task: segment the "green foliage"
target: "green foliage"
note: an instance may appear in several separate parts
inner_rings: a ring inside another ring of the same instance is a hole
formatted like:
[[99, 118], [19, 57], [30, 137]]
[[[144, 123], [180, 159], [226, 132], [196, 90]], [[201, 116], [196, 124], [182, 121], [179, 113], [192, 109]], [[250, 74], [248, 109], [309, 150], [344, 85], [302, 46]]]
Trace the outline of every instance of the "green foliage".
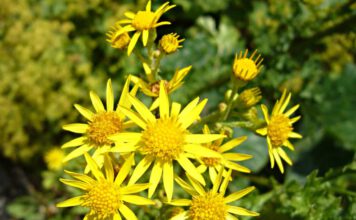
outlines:
[[[181, 50], [163, 60], [161, 71], [163, 76], [171, 76], [176, 69], [194, 64], [180, 91], [173, 94], [173, 99], [185, 103], [199, 95], [210, 98], [205, 113], [217, 111], [218, 104], [224, 101], [224, 93], [228, 87], [234, 54], [246, 48], [258, 49], [265, 59], [261, 75], [250, 85], [262, 87], [264, 102], [271, 107], [284, 88], [293, 92], [293, 101], [301, 105], [302, 120], [297, 124], [296, 130], [304, 135], [304, 139], [296, 144], [296, 150], [292, 156], [295, 166], [287, 169], [287, 176], [275, 175], [268, 171], [270, 167], [265, 139], [239, 128], [234, 129], [234, 136], [248, 135], [248, 140], [235, 150], [240, 153], [252, 154], [254, 159], [242, 163], [253, 170], [251, 177], [238, 178], [229, 189], [232, 193], [246, 185], [255, 184], [259, 189], [240, 204], [247, 208], [261, 212], [262, 219], [354, 219], [356, 215], [355, 179], [355, 168], [354, 163], [343, 169], [331, 166], [342, 166], [355, 160], [356, 140], [354, 133], [356, 126], [354, 114], [356, 108], [355, 91], [356, 80], [355, 51], [356, 40], [355, 27], [356, 7], [354, 1], [317, 0], [283, 1], [274, 0], [264, 1], [205, 1], [173, 0], [179, 6], [166, 15], [174, 24], [168, 27], [186, 39]], [[62, 145], [68, 137], [63, 135], [60, 126], [69, 122], [84, 120], [73, 108], [74, 102], [90, 107], [88, 91], [95, 90], [103, 97], [105, 92], [105, 83], [108, 77], [113, 78], [115, 95], [120, 91], [126, 74], [139, 74], [144, 72], [136, 59], [111, 48], [105, 41], [105, 33], [126, 10], [134, 10], [138, 5], [131, 1], [103, 1], [93, 0], [65, 1], [3, 0], [0, 9], [0, 125], [0, 152], [6, 157], [23, 162], [27, 162], [40, 157], [49, 147]], [[42, 174], [42, 184], [35, 181], [36, 191], [15, 199], [7, 207], [7, 212], [14, 219], [73, 219], [84, 211], [73, 209], [67, 212], [54, 207], [55, 202], [64, 200], [65, 195], [79, 193], [59, 185], [58, 178], [61, 174], [47, 171]], [[135, 209], [140, 219], [153, 219], [157, 216], [170, 214], [170, 210], [165, 206], [159, 211], [160, 204], [151, 210]], [[315, 171], [308, 175], [309, 171], [318, 169], [322, 171], [319, 177]], [[82, 162], [77, 162], [68, 165], [77, 168]], [[337, 158], [337, 163], [324, 158]], [[323, 167], [318, 167], [319, 160], [323, 160]], [[141, 7], [146, 1], [138, 1]], [[43, 170], [45, 166], [33, 168]]]

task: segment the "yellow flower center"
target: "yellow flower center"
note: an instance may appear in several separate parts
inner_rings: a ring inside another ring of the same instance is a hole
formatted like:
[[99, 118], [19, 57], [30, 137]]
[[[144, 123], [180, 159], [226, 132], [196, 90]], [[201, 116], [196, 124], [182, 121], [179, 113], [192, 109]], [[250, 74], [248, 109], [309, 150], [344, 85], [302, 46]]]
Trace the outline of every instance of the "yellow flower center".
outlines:
[[167, 34], [162, 37], [159, 43], [164, 52], [168, 54], [174, 53], [179, 47], [179, 43], [178, 38], [176, 34]]
[[[201, 158], [205, 165], [208, 166], [213, 167], [219, 164], [220, 164], [220, 158], [202, 157], [204, 158]], [[218, 151], [219, 147], [219, 146], [212, 144], [208, 145], [206, 145], [206, 147], [212, 150], [217, 151]]]
[[120, 195], [119, 188], [112, 183], [105, 180], [99, 182], [95, 185], [85, 194], [84, 199], [83, 206], [87, 207], [94, 211], [97, 214], [102, 217], [107, 217], [110, 215], [115, 213], [118, 209], [122, 203], [120, 199]]
[[102, 112], [96, 114], [91, 122], [89, 122], [89, 127], [87, 131], [88, 138], [88, 142], [93, 145], [100, 147], [106, 145], [111, 145], [113, 142], [107, 138], [110, 135], [117, 133], [121, 131], [123, 127], [123, 125], [122, 121], [119, 116], [116, 112]]
[[176, 119], [172, 118], [163, 118], [156, 120], [156, 122], [147, 125], [147, 129], [142, 133], [142, 141], [143, 143], [142, 152], [151, 156], [163, 162], [170, 162], [178, 157], [183, 151], [183, 147], [185, 135], [186, 131], [180, 127]]
[[215, 193], [214, 193], [210, 191], [204, 195], [200, 195], [193, 198], [192, 201], [188, 214], [189, 215], [189, 219], [194, 220], [224, 220], [226, 219], [227, 211], [227, 207], [224, 201], [224, 199], [222, 195]]
[[258, 71], [256, 63], [252, 60], [248, 58], [242, 58], [240, 59], [235, 59], [233, 66], [233, 71], [235, 76], [239, 79], [243, 81], [249, 81], [256, 77]]
[[275, 147], [280, 147], [288, 138], [289, 133], [291, 132], [293, 128], [292, 129], [291, 123], [289, 118], [281, 114], [280, 115], [276, 115], [271, 117], [270, 121], [267, 128], [268, 132], [268, 135], [271, 141], [272, 146]]
[[148, 30], [154, 28], [155, 22], [155, 13], [146, 11], [139, 11], [135, 16], [133, 19], [132, 24], [132, 25], [135, 29], [139, 31]]

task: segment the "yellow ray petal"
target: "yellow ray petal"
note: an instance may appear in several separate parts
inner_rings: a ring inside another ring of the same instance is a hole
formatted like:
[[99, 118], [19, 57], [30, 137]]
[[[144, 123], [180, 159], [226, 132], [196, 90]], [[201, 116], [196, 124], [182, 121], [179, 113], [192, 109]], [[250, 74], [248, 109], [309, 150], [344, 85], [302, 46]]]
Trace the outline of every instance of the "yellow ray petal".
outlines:
[[284, 174], [284, 169], [283, 164], [278, 153], [277, 149], [274, 149], [272, 150], [273, 156], [274, 157], [279, 168], [282, 174], [283, 172]]
[[253, 158], [253, 156], [248, 154], [236, 153], [224, 153], [223, 156], [226, 159], [232, 161], [242, 161], [247, 160]]
[[132, 142], [136, 143], [140, 140], [142, 135], [141, 133], [131, 132], [121, 132], [123, 133], [118, 133], [110, 136], [107, 138], [115, 142], [122, 143]]
[[137, 220], [137, 217], [135, 215], [126, 205], [122, 204], [121, 204], [119, 208], [120, 213], [128, 220]]
[[278, 149], [277, 147], [278, 153], [282, 158], [283, 160], [287, 162], [287, 164], [292, 165], [292, 162], [290, 158], [289, 157], [281, 147], [279, 147]]
[[78, 123], [75, 123], [71, 124], [63, 125], [63, 129], [74, 133], [78, 133], [81, 134], [86, 133], [87, 130], [89, 126], [87, 125], [89, 124]]
[[293, 138], [301, 139], [302, 137], [303, 136], [295, 132], [290, 132], [288, 135], [288, 137]]
[[159, 182], [161, 178], [162, 174], [162, 164], [157, 161], [156, 161], [152, 169], [149, 182], [150, 184], [148, 192], [148, 198], [151, 198], [156, 189]]
[[163, 80], [160, 81], [159, 100], [159, 108], [160, 116], [161, 118], [170, 116], [169, 115], [169, 99], [167, 95], [166, 89]]
[[122, 195], [122, 197], [121, 197], [123, 201], [133, 204], [138, 205], [154, 205], [155, 203], [153, 201], [143, 197], [135, 195]]
[[213, 181], [213, 185], [212, 192], [217, 193], [220, 186], [221, 181], [222, 179], [224, 168], [222, 167], [220, 167], [217, 177], [216, 176], [214, 183]]
[[299, 119], [300, 121], [301, 116], [296, 116], [298, 117], [294, 117], [290, 119], [290, 121], [292, 124], [298, 121]]
[[66, 179], [60, 178], [60, 181], [65, 184], [69, 186], [70, 186], [84, 190], [86, 190], [86, 191], [91, 188], [91, 185], [87, 183], [81, 181], [73, 180]]
[[148, 41], [149, 35], [149, 31], [147, 30], [143, 30], [142, 35], [142, 41], [144, 46], [146, 46]]
[[211, 142], [215, 140], [221, 139], [227, 136], [220, 134], [187, 134], [189, 135], [185, 135], [185, 142], [188, 143], [200, 144], [201, 143], [207, 143]]
[[178, 103], [174, 102], [172, 103], [171, 116], [172, 117], [178, 117], [181, 107], [182, 106]]
[[107, 83], [106, 94], [106, 101], [107, 111], [113, 111], [114, 102], [114, 98], [112, 86], [111, 79], [109, 79]]
[[186, 220], [188, 218], [187, 215], [187, 211], [186, 211], [179, 213], [179, 214], [174, 216], [171, 218], [169, 219], [172, 220]]
[[219, 152], [224, 152], [228, 151], [236, 146], [237, 146], [244, 142], [247, 138], [247, 136], [243, 136], [236, 138], [224, 144], [219, 148]]
[[209, 157], [218, 158], [222, 158], [222, 156], [220, 153], [205, 147], [201, 146], [202, 145], [186, 144], [188, 145], [184, 145], [183, 150], [187, 152], [192, 154], [198, 157]]
[[267, 127], [262, 128], [258, 129], [257, 128], [256, 133], [257, 133], [263, 136], [266, 136], [267, 134]]
[[294, 147], [291, 143], [291, 142], [287, 140], [282, 144], [287, 147], [291, 150], [294, 151]]
[[129, 95], [129, 99], [132, 104], [135, 108], [141, 117], [147, 122], [153, 122], [157, 119], [156, 118], [148, 108], [140, 101], [136, 98]]
[[246, 167], [243, 166], [233, 162], [227, 161], [225, 161], [223, 162], [225, 166], [232, 169], [240, 172], [249, 173], [252, 171]]
[[173, 183], [174, 178], [173, 167], [172, 163], [164, 163], [163, 166], [163, 183], [165, 191], [167, 196], [167, 200], [168, 202], [171, 201], [173, 195], [174, 181]]
[[176, 175], [175, 180], [184, 190], [185, 191], [189, 193], [190, 195], [195, 196], [200, 194], [194, 190], [190, 185], [178, 176], [177, 177]]
[[[129, 92], [129, 88], [131, 80], [131, 75], [129, 75], [126, 80], [123, 88], [121, 94], [117, 107], [120, 106], [127, 108], [128, 108], [132, 105], [131, 104], [128, 99]], [[120, 111], [119, 113], [121, 113]], [[118, 109], [117, 110], [118, 112]]]
[[179, 120], [181, 122], [181, 126], [184, 128], [186, 128], [188, 127], [194, 122], [198, 119], [199, 119], [199, 116], [205, 106], [207, 102], [207, 99], [204, 99], [191, 111], [187, 113], [187, 115], [183, 118], [180, 117]]
[[67, 207], [78, 206], [82, 204], [83, 200], [83, 196], [76, 196], [78, 197], [74, 197], [64, 201], [57, 204], [56, 206], [61, 208], [62, 207]]
[[143, 129], [147, 128], [146, 127], [146, 123], [144, 121], [139, 115], [124, 107], [118, 106], [118, 109], [121, 111], [129, 118], [133, 121], [139, 126]]
[[77, 148], [71, 152], [67, 155], [66, 156], [63, 160], [63, 162], [66, 162], [72, 159], [80, 156], [92, 149], [92, 146], [89, 146], [85, 144], [86, 145], [83, 145]]
[[199, 193], [199, 195], [203, 195], [207, 193], [205, 191], [204, 189], [198, 181], [188, 174], [187, 175], [188, 179], [195, 190], [195, 191]]
[[137, 181], [146, 171], [149, 167], [153, 161], [153, 159], [148, 156], [145, 156], [139, 163], [136, 167], [129, 181], [128, 185], [131, 185], [137, 182]]
[[76, 147], [82, 145], [86, 142], [87, 138], [85, 137], [79, 137], [67, 142], [60, 147], [63, 149], [67, 148]]
[[212, 183], [214, 183], [216, 179], [217, 175], [217, 171], [216, 173], [215, 167], [209, 167], [209, 171], [208, 169], [209, 172], [209, 176]]
[[122, 183], [126, 178], [131, 169], [132, 164], [134, 159], [134, 154], [131, 154], [126, 160], [120, 170], [115, 179], [115, 181], [114, 183], [119, 186], [122, 184]]
[[224, 198], [225, 203], [230, 203], [235, 201], [243, 197], [255, 189], [255, 187], [253, 186], [249, 187], [248, 187], [242, 190], [235, 192]]
[[134, 194], [142, 191], [149, 188], [150, 184], [149, 183], [145, 183], [143, 184], [136, 184], [128, 186], [121, 187], [120, 189], [120, 193], [123, 195], [130, 194]]
[[294, 113], [299, 107], [300, 105], [299, 104], [294, 106], [285, 113], [283, 114], [287, 117], [288, 117]]
[[[225, 195], [226, 190], [228, 185], [231, 178], [231, 175], [232, 169], [229, 169], [220, 187], [219, 192], [220, 193], [223, 195]], [[224, 172], [224, 169], [223, 170]]]
[[105, 110], [104, 106], [101, 100], [97, 94], [95, 92], [91, 91], [90, 92], [90, 96], [92, 103], [93, 106], [97, 113], [98, 112], [104, 112]]
[[238, 215], [247, 216], [259, 216], [259, 213], [248, 210], [240, 207], [232, 206], [227, 206], [228, 210], [228, 212]]
[[261, 107], [264, 117], [266, 122], [269, 123], [269, 121], [268, 110], [266, 106], [262, 104]]
[[74, 106], [78, 111], [81, 115], [82, 115], [87, 119], [90, 121], [92, 121], [92, 119], [94, 115], [94, 113], [88, 109], [81, 106], [82, 105], [76, 104]]
[[111, 159], [107, 153], [104, 156], [104, 167], [106, 179], [110, 182], [114, 182], [114, 173], [113, 166], [111, 160]]
[[198, 171], [196, 168], [189, 159], [186, 158], [186, 156], [182, 155], [177, 159], [178, 162], [185, 171], [191, 176], [192, 176], [196, 179], [203, 185], [205, 186], [205, 181], [203, 177]]
[[88, 153], [85, 153], [84, 155], [87, 163], [90, 168], [90, 169], [92, 173], [95, 177], [97, 180], [104, 179], [104, 175], [103, 174], [100, 170], [97, 164], [96, 163]]
[[137, 150], [137, 146], [136, 148], [135, 144], [118, 144], [120, 145], [111, 148], [110, 151], [110, 152], [119, 153], [128, 153], [133, 152]]
[[125, 12], [124, 15], [128, 18], [133, 19], [134, 18], [136, 14], [132, 12], [128, 11], [129, 12]]
[[171, 202], [167, 202], [167, 204], [174, 206], [189, 206], [191, 204], [191, 200], [185, 199], [177, 199], [173, 200]]
[[138, 31], [137, 30], [131, 39], [130, 43], [129, 43], [127, 52], [128, 56], [130, 56], [139, 38], [141, 34], [142, 33]]
[[168, 21], [163, 21], [161, 22], [160, 22], [154, 25], [155, 29], [156, 28], [160, 26], [166, 25], [170, 25], [172, 23]]
[[149, 0], [147, 3], [146, 8], [145, 8], [147, 12], [150, 12], [151, 10], [151, 0]]
[[187, 114], [193, 110], [197, 105], [199, 101], [199, 97], [196, 98], [192, 101], [183, 109], [179, 115], [179, 118], [185, 118]]
[[289, 93], [286, 99], [282, 105], [279, 110], [279, 113], [282, 114], [288, 105], [291, 98], [291, 93]]
[[[116, 212], [113, 217], [113, 220], [122, 220], [122, 219], [119, 213], [117, 212]], [[84, 218], [84, 220], [85, 220], [85, 219]]]
[[237, 220], [239, 219], [234, 216], [228, 213], [226, 216], [226, 220]]
[[73, 172], [66, 170], [64, 172], [73, 177], [76, 179], [81, 180], [79, 181], [85, 182], [92, 185], [93, 184], [95, 183], [95, 180], [90, 177], [86, 175]]

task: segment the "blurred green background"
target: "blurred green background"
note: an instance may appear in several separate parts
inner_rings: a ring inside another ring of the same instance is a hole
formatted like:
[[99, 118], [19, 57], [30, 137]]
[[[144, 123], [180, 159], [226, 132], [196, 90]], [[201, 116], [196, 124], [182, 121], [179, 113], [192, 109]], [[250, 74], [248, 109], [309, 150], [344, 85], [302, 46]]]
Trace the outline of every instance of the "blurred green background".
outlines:
[[[356, 142], [356, 63], [356, 0], [255, 0], [251, 1], [235, 0], [172, 0], [177, 7], [165, 14], [162, 19], [171, 21], [173, 25], [158, 29], [158, 36], [175, 31], [185, 39], [182, 50], [162, 61], [162, 75], [171, 76], [176, 69], [193, 64], [193, 68], [181, 89], [173, 95], [174, 99], [186, 103], [195, 96], [209, 97], [209, 102], [205, 112], [215, 111], [228, 87], [234, 54], [246, 48], [251, 50], [258, 49], [264, 58], [262, 74], [248, 86], [259, 86], [263, 94], [263, 102], [271, 107], [285, 87], [293, 93], [292, 102], [302, 104], [298, 114], [303, 115], [295, 130], [305, 137], [300, 141], [295, 141], [296, 151], [289, 154], [295, 163], [283, 176], [276, 170], [270, 170], [265, 139], [241, 129], [235, 129], [234, 136], [249, 135], [249, 140], [238, 151], [254, 154], [254, 159], [245, 163], [254, 171], [252, 175], [236, 177], [229, 190], [234, 191], [249, 185], [255, 185], [258, 190], [241, 201], [239, 205], [261, 213], [256, 219], [356, 219], [356, 164], [355, 160]], [[61, 125], [83, 120], [73, 107], [74, 102], [90, 108], [89, 90], [97, 91], [104, 98], [106, 79], [112, 78], [117, 99], [125, 78], [129, 74], [141, 74], [143, 70], [136, 59], [110, 47], [104, 38], [110, 27], [128, 10], [136, 11], [144, 8], [146, 1], [73, 0], [1, 0], [0, 12], [0, 219], [22, 219], [31, 220], [54, 219], [79, 219], [82, 209], [57, 209], [54, 204], [78, 192], [59, 183], [58, 178], [63, 175], [62, 170], [49, 170], [43, 159], [47, 151], [62, 144], [74, 136], [61, 130]], [[151, 210], [150, 214], [137, 208], [139, 219], [165, 219]], [[68, 164], [66, 169], [79, 169], [77, 164]], [[153, 0], [154, 9], [165, 1]]]

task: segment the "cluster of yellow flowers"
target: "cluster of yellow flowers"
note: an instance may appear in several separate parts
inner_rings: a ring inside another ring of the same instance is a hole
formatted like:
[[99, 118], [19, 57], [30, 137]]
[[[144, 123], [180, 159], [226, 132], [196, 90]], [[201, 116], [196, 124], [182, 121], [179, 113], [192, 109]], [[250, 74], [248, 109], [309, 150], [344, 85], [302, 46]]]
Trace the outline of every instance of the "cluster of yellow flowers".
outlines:
[[[74, 148], [62, 161], [66, 162], [84, 155], [87, 164], [83, 174], [64, 171], [75, 179], [60, 179], [63, 183], [83, 190], [85, 194], [57, 203], [58, 207], [82, 206], [91, 209], [84, 219], [128, 219], [138, 219], [127, 204], [142, 205], [154, 205], [152, 198], [160, 185], [164, 189], [165, 195], [164, 202], [169, 205], [189, 207], [171, 216], [171, 219], [213, 220], [236, 219], [233, 215], [256, 216], [260, 214], [230, 204], [254, 190], [252, 186], [225, 196], [225, 192], [232, 178], [232, 171], [250, 173], [250, 169], [236, 162], [251, 159], [251, 155], [230, 151], [245, 141], [248, 137], [244, 136], [229, 140], [223, 129], [213, 126], [211, 131], [207, 125], [203, 126], [202, 132], [195, 132], [190, 128], [204, 121], [200, 116], [208, 99], [201, 100], [197, 97], [185, 106], [170, 100], [170, 94], [182, 85], [184, 77], [189, 73], [191, 66], [177, 70], [171, 80], [162, 79], [159, 72], [160, 60], [164, 57], [177, 51], [183, 41], [176, 33], [165, 35], [155, 44], [157, 27], [171, 23], [167, 21], [159, 21], [161, 15], [176, 6], [165, 3], [153, 12], [149, 0], [144, 11], [124, 13], [127, 19], [119, 20], [107, 34], [110, 45], [120, 50], [127, 50], [128, 55], [135, 54], [142, 63], [146, 77], [145, 79], [132, 75], [128, 76], [116, 106], [111, 80], [107, 81], [105, 105], [96, 93], [90, 92], [94, 112], [78, 104], [73, 106], [87, 119], [87, 123], [74, 123], [63, 126], [63, 129], [82, 135], [62, 145], [62, 149]], [[205, 121], [209, 124], [226, 121], [234, 111], [255, 124], [258, 134], [267, 136], [268, 147], [272, 168], [276, 162], [281, 172], [285, 172], [281, 158], [289, 164], [293, 163], [282, 148], [283, 145], [293, 150], [293, 145], [289, 142], [288, 138], [300, 138], [301, 136], [293, 131], [292, 124], [301, 117], [289, 118], [291, 114], [297, 110], [296, 106], [285, 112], [291, 96], [285, 92], [275, 105], [270, 116], [266, 106], [262, 105], [262, 110], [265, 117], [265, 124], [257, 120], [255, 105], [262, 99], [260, 88], [246, 89], [240, 95], [237, 91], [258, 75], [262, 67], [262, 59], [259, 54], [255, 59], [256, 51], [249, 57], [247, 49], [244, 54], [236, 55], [233, 65], [233, 89], [226, 93], [226, 108], [222, 109], [215, 121]], [[190, 195], [191, 199], [174, 198], [174, 188], [175, 182]], [[153, 101], [149, 107], [135, 96], [140, 92], [151, 97]], [[137, 183], [150, 170], [149, 183]], [[147, 199], [136, 194], [148, 189]], [[137, 42], [142, 35], [142, 51]], [[206, 185], [212, 185], [212, 189], [206, 189]], [[207, 184], [206, 176], [212, 184]], [[131, 37], [129, 32], [135, 32]], [[188, 182], [182, 176], [183, 173]]]

